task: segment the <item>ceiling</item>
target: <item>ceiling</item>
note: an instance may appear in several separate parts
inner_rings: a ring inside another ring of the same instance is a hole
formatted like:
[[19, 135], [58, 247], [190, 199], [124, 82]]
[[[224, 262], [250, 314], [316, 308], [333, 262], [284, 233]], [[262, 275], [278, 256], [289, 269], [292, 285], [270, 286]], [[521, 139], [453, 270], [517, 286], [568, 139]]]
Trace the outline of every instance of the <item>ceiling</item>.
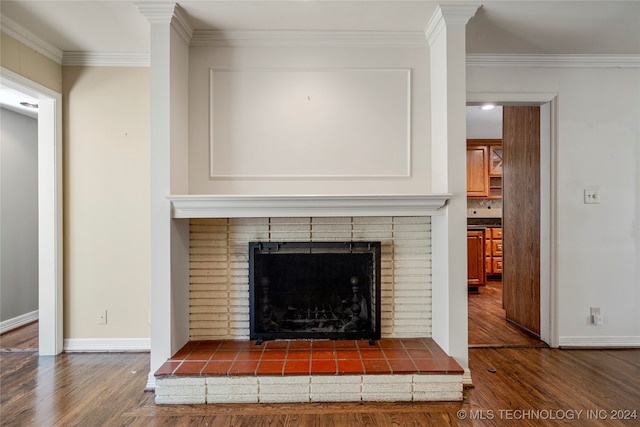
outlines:
[[[543, 1], [512, 0], [475, 2], [482, 5], [467, 27], [467, 47], [469, 53], [568, 54], [640, 54], [640, 0], [612, 1]], [[179, 2], [196, 30], [326, 30], [423, 31], [438, 3], [456, 4], [458, 0], [445, 0], [440, 2], [415, 0], [409, 1], [396, 0], [376, 1], [301, 0], [285, 1], [261, 0], [256, 1], [188, 0]], [[103, 1], [77, 0], [65, 1], [1, 0], [0, 14], [64, 52], [117, 53], [149, 53], [149, 24], [132, 1], [119, 0]]]

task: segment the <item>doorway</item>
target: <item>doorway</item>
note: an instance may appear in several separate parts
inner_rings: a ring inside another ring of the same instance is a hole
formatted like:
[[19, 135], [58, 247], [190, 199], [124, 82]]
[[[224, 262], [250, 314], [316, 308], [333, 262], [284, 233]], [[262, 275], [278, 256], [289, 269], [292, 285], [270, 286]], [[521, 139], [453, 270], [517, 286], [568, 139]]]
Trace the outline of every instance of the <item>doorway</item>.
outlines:
[[8, 87], [38, 100], [38, 252], [38, 347], [40, 355], [55, 355], [61, 353], [63, 348], [62, 275], [63, 264], [62, 259], [62, 115], [61, 94], [45, 87], [9, 70], [0, 67], [0, 77], [4, 86]]
[[[540, 229], [535, 236], [535, 241], [540, 245], [540, 259], [535, 262], [535, 273], [539, 275], [539, 290], [536, 295], [539, 300], [539, 307], [536, 311], [539, 338], [529, 332], [533, 329], [526, 327], [529, 333], [516, 326], [514, 321], [509, 322], [502, 302], [503, 290], [502, 275], [489, 275], [485, 286], [481, 287], [479, 294], [469, 294], [469, 346], [536, 346], [557, 345], [557, 340], [553, 330], [555, 315], [551, 307], [553, 303], [552, 290], [555, 283], [554, 257], [555, 227], [555, 191], [553, 191], [555, 180], [556, 142], [555, 131], [556, 99], [555, 94], [476, 94], [468, 94], [468, 108], [478, 109], [481, 104], [489, 102], [504, 106], [529, 105], [540, 109], [540, 135], [539, 162], [540, 184], [539, 207], [533, 207], [539, 214]], [[514, 254], [506, 254], [504, 264], [513, 261]], [[467, 136], [478, 137], [472, 133]], [[505, 205], [510, 206], [505, 199]], [[513, 232], [509, 238], [513, 239]], [[512, 277], [506, 279], [514, 281]]]

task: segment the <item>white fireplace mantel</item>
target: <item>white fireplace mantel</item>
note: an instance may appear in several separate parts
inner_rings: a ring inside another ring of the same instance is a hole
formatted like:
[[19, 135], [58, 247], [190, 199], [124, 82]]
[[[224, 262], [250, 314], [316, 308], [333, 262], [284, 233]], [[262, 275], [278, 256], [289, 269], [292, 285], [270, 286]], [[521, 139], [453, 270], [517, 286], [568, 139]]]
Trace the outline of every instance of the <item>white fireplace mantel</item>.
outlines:
[[424, 195], [289, 195], [283, 196], [261, 195], [256, 196], [234, 195], [173, 195], [166, 197], [172, 204], [172, 218], [222, 218], [277, 217], [308, 217], [369, 216], [430, 216], [443, 214], [442, 210], [452, 194], [426, 194]]

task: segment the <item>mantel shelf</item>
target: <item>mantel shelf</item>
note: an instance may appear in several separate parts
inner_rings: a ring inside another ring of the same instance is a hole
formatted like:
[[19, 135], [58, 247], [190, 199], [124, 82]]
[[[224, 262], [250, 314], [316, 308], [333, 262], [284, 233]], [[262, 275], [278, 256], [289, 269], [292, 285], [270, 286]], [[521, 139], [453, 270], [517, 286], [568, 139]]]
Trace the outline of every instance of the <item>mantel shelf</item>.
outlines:
[[367, 216], [429, 216], [442, 214], [442, 210], [451, 196], [450, 194], [427, 194], [423, 195], [295, 195], [280, 196], [262, 195], [255, 196], [233, 195], [173, 195], [166, 197], [172, 204], [172, 218], [215, 218], [270, 217], [308, 217]]

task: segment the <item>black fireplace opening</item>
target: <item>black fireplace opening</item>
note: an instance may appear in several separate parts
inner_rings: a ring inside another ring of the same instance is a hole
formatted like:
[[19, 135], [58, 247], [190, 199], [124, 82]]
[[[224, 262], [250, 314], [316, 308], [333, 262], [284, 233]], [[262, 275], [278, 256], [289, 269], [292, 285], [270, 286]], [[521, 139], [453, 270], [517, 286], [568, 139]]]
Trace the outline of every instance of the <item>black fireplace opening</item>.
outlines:
[[381, 242], [249, 242], [250, 332], [250, 338], [256, 340], [293, 339], [356, 339], [373, 340], [380, 339], [380, 298]]

